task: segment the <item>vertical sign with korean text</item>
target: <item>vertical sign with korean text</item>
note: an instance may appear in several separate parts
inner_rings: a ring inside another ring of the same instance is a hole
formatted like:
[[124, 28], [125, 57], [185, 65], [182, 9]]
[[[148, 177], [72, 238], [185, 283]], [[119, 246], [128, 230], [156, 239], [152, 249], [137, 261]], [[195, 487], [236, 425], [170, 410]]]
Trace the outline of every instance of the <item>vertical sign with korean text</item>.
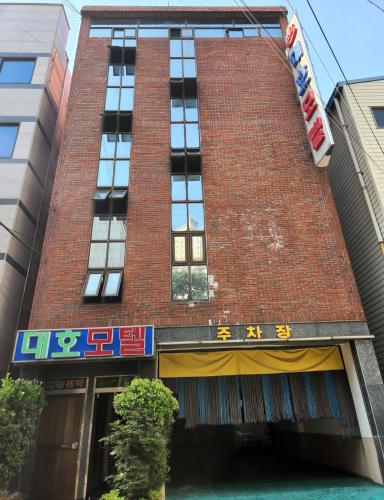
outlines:
[[18, 331], [16, 339], [13, 357], [13, 362], [38, 362], [60, 360], [70, 361], [75, 360], [126, 357], [154, 357], [154, 326], [119, 326], [114, 327], [74, 328], [66, 329]]
[[312, 152], [315, 164], [319, 167], [327, 167], [330, 159], [330, 154], [334, 143], [333, 138], [321, 99], [314, 72], [310, 61], [309, 54], [304, 38], [301, 27], [296, 14], [293, 14], [290, 22], [287, 28], [285, 39], [287, 49], [286, 54], [293, 72], [297, 92], [306, 127], [308, 139]]

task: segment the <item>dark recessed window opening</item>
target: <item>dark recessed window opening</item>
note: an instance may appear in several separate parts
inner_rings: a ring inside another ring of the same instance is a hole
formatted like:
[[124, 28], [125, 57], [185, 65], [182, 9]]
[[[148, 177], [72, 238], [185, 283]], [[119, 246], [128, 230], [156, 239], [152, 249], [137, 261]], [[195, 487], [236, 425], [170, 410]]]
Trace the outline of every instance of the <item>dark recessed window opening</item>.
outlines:
[[372, 108], [372, 111], [375, 119], [376, 125], [379, 128], [384, 128], [384, 107], [376, 107]]

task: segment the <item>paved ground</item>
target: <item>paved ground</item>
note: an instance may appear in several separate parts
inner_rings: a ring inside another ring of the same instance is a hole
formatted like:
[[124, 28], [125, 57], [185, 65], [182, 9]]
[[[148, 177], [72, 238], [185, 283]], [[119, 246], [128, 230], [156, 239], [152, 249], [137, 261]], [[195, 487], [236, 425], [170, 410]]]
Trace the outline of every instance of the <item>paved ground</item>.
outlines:
[[313, 463], [295, 460], [291, 458], [288, 463], [279, 459], [279, 468], [268, 468], [266, 463], [260, 465], [259, 469], [248, 470], [244, 467], [239, 470], [229, 470], [226, 479], [208, 483], [200, 484], [196, 476], [192, 484], [167, 485], [167, 500], [220, 500], [224, 499], [243, 500], [370, 500], [384, 500], [384, 487], [362, 478]]

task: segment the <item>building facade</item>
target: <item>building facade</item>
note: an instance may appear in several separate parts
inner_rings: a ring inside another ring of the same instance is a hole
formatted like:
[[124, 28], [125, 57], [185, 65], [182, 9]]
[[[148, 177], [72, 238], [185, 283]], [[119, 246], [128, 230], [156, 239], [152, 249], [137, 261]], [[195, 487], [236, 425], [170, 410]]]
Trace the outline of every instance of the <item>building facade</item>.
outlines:
[[338, 84], [328, 104], [328, 109], [335, 123], [332, 127], [336, 142], [329, 169], [330, 180], [356, 280], [370, 331], [376, 337], [373, 341], [382, 375], [384, 371], [384, 345], [383, 292], [382, 277], [384, 269], [383, 257], [384, 249], [384, 204], [383, 166], [384, 132], [384, 77], [380, 77], [351, 81], [349, 86], [343, 82]]
[[200, 474], [208, 469], [207, 455], [195, 460], [188, 443], [224, 456], [245, 434], [265, 443], [271, 435], [281, 449], [383, 482], [382, 430], [383, 410], [378, 403], [384, 389], [335, 208], [326, 169], [316, 167], [310, 153], [302, 113], [297, 104], [297, 89], [285, 55], [286, 11], [280, 7], [252, 8], [253, 24], [236, 8], [164, 8], [84, 7], [64, 140], [60, 156], [29, 329], [18, 333], [14, 361], [21, 364], [21, 375], [44, 379], [49, 403], [44, 411], [31, 470], [30, 498], [100, 498], [110, 466], [109, 451], [98, 443], [113, 418], [112, 398], [133, 376], [160, 377], [178, 396], [180, 410], [172, 441], [173, 475], [183, 474], [178, 467], [188, 455]]
[[27, 327], [39, 262], [53, 181], [54, 177], [66, 108], [66, 100], [70, 78], [66, 77], [68, 61], [65, 48], [69, 26], [62, 6], [53, 4], [47, 5], [27, 4], [1, 4], [0, 9], [0, 224], [0, 338], [2, 347], [0, 353], [0, 374], [4, 374], [8, 369], [17, 328]]

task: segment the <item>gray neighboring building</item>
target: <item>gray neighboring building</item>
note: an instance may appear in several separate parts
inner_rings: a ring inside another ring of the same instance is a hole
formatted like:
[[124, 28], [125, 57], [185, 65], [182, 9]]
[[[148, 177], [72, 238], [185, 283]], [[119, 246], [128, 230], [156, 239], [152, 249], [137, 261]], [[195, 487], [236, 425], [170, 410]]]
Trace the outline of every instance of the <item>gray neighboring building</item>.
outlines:
[[70, 77], [67, 70], [68, 60], [65, 50], [69, 27], [63, 6], [59, 4], [10, 4], [0, 4], [0, 346], [0, 376], [4, 374], [8, 367], [16, 329], [27, 325], [42, 244], [64, 121]]
[[331, 126], [335, 141], [329, 168], [329, 176], [351, 261], [371, 334], [375, 336], [374, 345], [382, 375], [384, 374], [384, 216], [384, 76], [350, 81], [350, 88], [344, 81], [337, 85], [326, 107], [332, 118]]

